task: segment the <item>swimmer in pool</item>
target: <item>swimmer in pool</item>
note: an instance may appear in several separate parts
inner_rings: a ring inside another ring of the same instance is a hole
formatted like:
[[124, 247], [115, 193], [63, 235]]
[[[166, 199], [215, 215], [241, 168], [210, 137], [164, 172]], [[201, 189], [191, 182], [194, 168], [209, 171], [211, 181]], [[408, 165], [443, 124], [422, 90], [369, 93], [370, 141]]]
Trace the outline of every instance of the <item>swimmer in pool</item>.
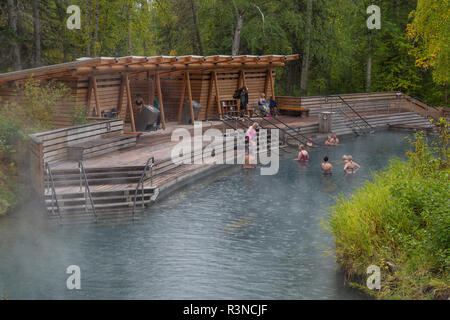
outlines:
[[332, 139], [331, 137], [331, 141], [332, 145], [336, 145], [339, 144], [339, 140], [336, 135], [337, 134], [333, 134]]
[[360, 168], [360, 165], [355, 162], [353, 162], [352, 157], [351, 155], [348, 155], [348, 162], [346, 163], [344, 167], [344, 171], [348, 174], [352, 174], [357, 172]]
[[326, 145], [330, 145], [334, 144], [331, 142], [333, 142], [331, 137], [329, 134], [328, 136], [324, 143]]
[[342, 157], [342, 162], [347, 163], [348, 161], [348, 156], [344, 154]]
[[322, 162], [321, 167], [323, 174], [331, 174], [333, 169], [332, 166], [332, 164], [327, 160], [329, 160], [328, 156], [325, 156], [323, 159], [324, 162]]
[[305, 162], [309, 161], [309, 154], [307, 150], [305, 150], [303, 145], [301, 145], [299, 146], [299, 150], [298, 157], [294, 160], [297, 160], [301, 162]]

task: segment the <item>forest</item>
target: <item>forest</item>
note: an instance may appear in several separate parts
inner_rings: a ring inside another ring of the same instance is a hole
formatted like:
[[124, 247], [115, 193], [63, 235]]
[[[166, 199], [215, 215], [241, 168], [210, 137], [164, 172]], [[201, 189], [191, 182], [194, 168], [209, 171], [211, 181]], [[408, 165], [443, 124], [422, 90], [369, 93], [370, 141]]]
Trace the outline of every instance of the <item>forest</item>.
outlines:
[[[338, 93], [369, 92], [399, 90], [435, 106], [448, 105], [449, 40], [450, 26], [448, 21], [450, 9], [449, 0], [281, 0], [275, 1], [257, 0], [2, 0], [0, 4], [0, 73], [71, 61], [81, 57], [115, 56], [188, 55], [226, 55], [300, 54], [300, 60], [290, 63], [282, 70], [278, 71], [276, 93], [280, 95], [318, 95]], [[381, 28], [369, 30], [366, 22], [369, 17], [367, 9], [372, 3], [380, 8]], [[80, 28], [69, 29], [66, 22], [71, 15], [66, 9], [74, 4], [80, 8]]]

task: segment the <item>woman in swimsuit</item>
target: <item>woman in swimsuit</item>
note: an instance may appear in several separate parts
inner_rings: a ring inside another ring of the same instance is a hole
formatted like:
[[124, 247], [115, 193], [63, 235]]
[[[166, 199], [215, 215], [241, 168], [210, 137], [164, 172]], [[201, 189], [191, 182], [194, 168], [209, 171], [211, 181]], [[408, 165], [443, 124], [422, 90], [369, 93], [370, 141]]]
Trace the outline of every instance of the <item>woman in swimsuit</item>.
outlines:
[[308, 151], [305, 150], [303, 145], [301, 145], [299, 146], [299, 150], [298, 157], [294, 160], [297, 160], [301, 162], [305, 162], [309, 161], [309, 156]]
[[332, 164], [327, 161], [329, 160], [328, 156], [325, 156], [323, 160], [324, 161], [321, 165], [322, 170], [323, 174], [332, 174]]
[[348, 174], [352, 174], [357, 172], [360, 168], [360, 165], [355, 162], [353, 162], [351, 154], [350, 156], [349, 154], [347, 158], [348, 160], [344, 167], [344, 171]]
[[263, 93], [261, 93], [261, 97], [259, 98], [258, 103], [259, 110], [263, 113], [268, 116], [270, 116], [270, 110], [268, 106], [267, 107], [267, 102], [265, 98], [265, 94]]

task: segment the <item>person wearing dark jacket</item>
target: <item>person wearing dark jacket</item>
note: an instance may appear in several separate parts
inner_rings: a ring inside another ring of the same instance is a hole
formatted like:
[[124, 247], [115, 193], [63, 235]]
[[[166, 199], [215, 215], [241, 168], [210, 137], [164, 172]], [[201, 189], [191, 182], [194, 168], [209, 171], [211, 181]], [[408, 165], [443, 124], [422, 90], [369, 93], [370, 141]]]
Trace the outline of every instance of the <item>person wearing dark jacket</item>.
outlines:
[[247, 109], [248, 101], [248, 88], [245, 86], [240, 89], [240, 110], [245, 113]]

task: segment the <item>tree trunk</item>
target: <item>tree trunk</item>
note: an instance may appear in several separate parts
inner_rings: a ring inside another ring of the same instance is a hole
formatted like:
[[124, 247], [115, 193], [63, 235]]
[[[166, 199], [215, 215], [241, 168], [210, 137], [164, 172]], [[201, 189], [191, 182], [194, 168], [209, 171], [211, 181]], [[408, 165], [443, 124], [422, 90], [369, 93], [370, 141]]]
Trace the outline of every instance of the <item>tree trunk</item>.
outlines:
[[372, 50], [371, 39], [371, 35], [369, 35], [368, 48], [368, 53], [366, 71], [366, 92], [369, 93], [371, 92], [371, 77], [372, 59]]
[[132, 19], [132, 8], [131, 6], [127, 9], [129, 9], [128, 26], [128, 55], [132, 55]]
[[232, 55], [234, 56], [239, 54], [240, 42], [242, 27], [243, 25], [244, 15], [238, 12], [237, 13], [237, 19], [233, 42], [232, 47]]
[[307, 13], [306, 22], [306, 37], [303, 56], [302, 60], [301, 79], [300, 88], [302, 97], [307, 94], [307, 87], [308, 77], [310, 62], [310, 50], [311, 40], [312, 18], [312, 0], [307, 0], [307, 10], [306, 15]]
[[447, 80], [444, 86], [444, 106], [448, 106], [448, 83]]
[[191, 9], [193, 18], [193, 23], [195, 30], [195, 34], [197, 42], [197, 50], [193, 53], [195, 54], [203, 56], [203, 51], [200, 34], [199, 28], [197, 20], [197, 16], [195, 8], [194, 0], [190, 0]]
[[98, 0], [96, 4], [95, 15], [95, 23], [94, 40], [94, 57], [97, 57], [97, 47], [98, 37], [99, 19], [99, 5]]
[[39, 8], [40, 0], [33, 0], [33, 7], [34, 29], [34, 33], [35, 55], [35, 59], [34, 63], [35, 67], [37, 67], [41, 66], [41, 43], [40, 22], [40, 13]]
[[17, 33], [17, 20], [16, 9], [15, 5], [14, 0], [8, 0], [7, 4], [8, 10], [8, 23], [11, 30], [13, 31], [15, 39], [14, 38], [12, 46], [13, 66], [14, 70], [21, 70], [22, 68], [21, 56], [20, 51], [20, 47], [18, 42], [17, 39], [18, 34]]
[[91, 29], [90, 25], [91, 17], [91, 13], [89, 9], [89, 0], [85, 0], [85, 24], [86, 32], [85, 32], [87, 36], [86, 43], [86, 56], [89, 57], [91, 56]]

